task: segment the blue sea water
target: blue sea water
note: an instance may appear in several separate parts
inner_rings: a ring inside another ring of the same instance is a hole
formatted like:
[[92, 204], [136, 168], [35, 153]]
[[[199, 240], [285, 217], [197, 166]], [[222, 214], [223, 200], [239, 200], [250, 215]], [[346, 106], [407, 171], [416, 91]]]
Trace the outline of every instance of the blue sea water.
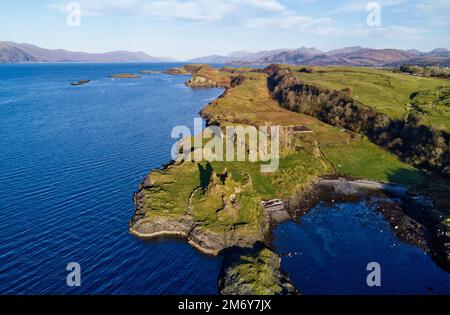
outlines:
[[[282, 255], [282, 269], [288, 273], [295, 286], [304, 294], [417, 294], [421, 295], [430, 294], [450, 294], [450, 275], [438, 267], [424, 251], [417, 247], [405, 243], [397, 239], [383, 215], [376, 211], [374, 203], [362, 201], [357, 203], [320, 204], [301, 217], [299, 222], [287, 222], [277, 226], [274, 235], [274, 241], [278, 253]], [[372, 270], [367, 271], [367, 265], [372, 262], [377, 262], [381, 268], [381, 287], [368, 287], [366, 279]]]
[[[183, 241], [161, 241], [146, 243], [128, 234], [128, 223], [133, 213], [132, 196], [147, 173], [170, 160], [171, 147], [175, 140], [170, 138], [172, 128], [177, 125], [191, 126], [200, 109], [223, 92], [219, 89], [193, 90], [182, 84], [187, 78], [162, 74], [146, 75], [141, 79], [110, 79], [108, 75], [125, 72], [135, 73], [143, 69], [162, 70], [175, 65], [167, 64], [37, 64], [33, 65], [0, 65], [0, 293], [5, 294], [217, 294], [217, 281], [221, 260], [201, 255]], [[82, 272], [81, 287], [69, 288], [66, 284], [66, 267], [69, 262], [79, 262]], [[77, 87], [70, 86], [70, 82], [90, 78], [92, 83]]]
[[[165, 240], [145, 242], [128, 234], [128, 223], [133, 213], [132, 196], [148, 172], [169, 161], [171, 147], [174, 141], [170, 136], [172, 128], [177, 125], [193, 126], [193, 119], [204, 105], [222, 93], [220, 89], [193, 90], [183, 84], [187, 78], [162, 74], [145, 75], [142, 79], [110, 79], [108, 75], [125, 72], [135, 73], [140, 70], [163, 70], [175, 64], [36, 64], [32, 65], [0, 65], [0, 294], [216, 294], [221, 259], [202, 255], [183, 241]], [[282, 259], [282, 266], [303, 293], [428, 293], [431, 286], [436, 293], [449, 293], [449, 278], [419, 249], [402, 243], [395, 239], [383, 218], [363, 205], [349, 204], [330, 208], [318, 207], [303, 217], [300, 224], [290, 222], [278, 226], [275, 232], [276, 249], [281, 253], [303, 253]], [[382, 289], [369, 289], [365, 285], [366, 265], [369, 260], [379, 261], [382, 266]], [[81, 287], [70, 288], [66, 284], [66, 265], [77, 261], [81, 266]], [[92, 83], [77, 87], [70, 86], [70, 82], [91, 78]]]

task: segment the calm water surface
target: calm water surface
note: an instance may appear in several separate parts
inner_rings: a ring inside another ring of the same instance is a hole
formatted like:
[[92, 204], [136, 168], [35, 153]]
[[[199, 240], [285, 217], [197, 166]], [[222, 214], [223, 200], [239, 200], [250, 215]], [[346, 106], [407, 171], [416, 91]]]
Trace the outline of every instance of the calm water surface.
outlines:
[[[358, 203], [343, 203], [331, 205], [320, 204], [302, 217], [298, 223], [292, 222], [283, 223], [276, 228], [275, 235], [275, 243], [278, 253], [282, 254], [282, 269], [288, 272], [294, 284], [305, 294], [450, 294], [450, 275], [441, 269], [420, 249], [400, 241], [395, 237], [391, 228], [382, 215], [375, 211], [375, 202], [360, 202]], [[368, 287], [366, 281], [367, 276], [370, 272], [365, 269], [370, 262], [378, 262], [381, 267], [381, 287]]]
[[[133, 212], [132, 195], [148, 171], [170, 161], [170, 151], [174, 140], [170, 138], [171, 129], [178, 124], [193, 126], [193, 119], [204, 105], [222, 93], [220, 89], [194, 90], [186, 87], [183, 83], [187, 78], [161, 74], [145, 76], [141, 79], [109, 79], [108, 75], [124, 72], [135, 72], [146, 69], [161, 70], [174, 65], [155, 64], [95, 65], [62, 64], [58, 65], [1, 65], [0, 73], [0, 294], [217, 294], [216, 282], [221, 260], [201, 255], [182, 241], [155, 242], [149, 245], [128, 234], [128, 222]], [[66, 284], [66, 267], [69, 262], [79, 262], [82, 270], [82, 287], [69, 289]], [[71, 87], [69, 82], [90, 79], [94, 81], [82, 87]]]

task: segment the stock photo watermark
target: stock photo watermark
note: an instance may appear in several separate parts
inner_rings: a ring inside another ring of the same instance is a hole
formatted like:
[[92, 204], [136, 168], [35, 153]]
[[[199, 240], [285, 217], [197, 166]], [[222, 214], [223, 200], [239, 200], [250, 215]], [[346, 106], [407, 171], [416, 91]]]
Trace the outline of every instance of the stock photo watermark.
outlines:
[[198, 118], [194, 120], [194, 132], [192, 133], [188, 126], [176, 126], [172, 131], [172, 139], [181, 139], [173, 145], [171, 154], [174, 161], [180, 160], [200, 162], [204, 161], [213, 162], [215, 161], [240, 162], [248, 161], [253, 162], [266, 162], [266, 164], [261, 164], [261, 172], [266, 173], [274, 172], [278, 170], [280, 156], [279, 152], [280, 146], [280, 126], [225, 126], [225, 134], [219, 126], [210, 126], [204, 129], [202, 128], [203, 120]]
[[81, 5], [77, 2], [70, 2], [66, 5], [65, 10], [67, 13], [66, 22], [69, 27], [81, 27], [81, 14], [82, 16]]
[[369, 27], [381, 27], [382, 23], [381, 18], [381, 13], [382, 7], [381, 9], [381, 4], [377, 2], [369, 2], [366, 7], [366, 9], [369, 13], [366, 20]]
[[371, 272], [367, 275], [366, 282], [368, 287], [381, 287], [381, 266], [379, 263], [375, 262], [371, 262], [367, 265], [366, 270]]
[[66, 281], [67, 286], [72, 287], [80, 287], [81, 285], [81, 267], [79, 263], [75, 262], [71, 262], [67, 265], [66, 269], [69, 273], [67, 274]]

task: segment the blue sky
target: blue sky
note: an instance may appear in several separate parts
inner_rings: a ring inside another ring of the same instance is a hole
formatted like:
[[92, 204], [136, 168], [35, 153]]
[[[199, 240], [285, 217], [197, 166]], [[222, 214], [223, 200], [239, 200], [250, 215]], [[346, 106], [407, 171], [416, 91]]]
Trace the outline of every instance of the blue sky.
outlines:
[[283, 48], [314, 47], [324, 50], [353, 46], [429, 50], [440, 47], [450, 47], [450, 0], [377, 0], [381, 7], [381, 27], [370, 27], [367, 23], [367, 4], [372, 1], [348, 0], [193, 0], [76, 0], [81, 9], [81, 27], [69, 27], [66, 22], [68, 1], [54, 0], [35, 1], [31, 0], [2, 1], [0, 13], [0, 40], [31, 43], [48, 48], [57, 48], [93, 52], [120, 50], [144, 51], [154, 56], [171, 56], [181, 60], [211, 54], [225, 54], [235, 51], [254, 51]]

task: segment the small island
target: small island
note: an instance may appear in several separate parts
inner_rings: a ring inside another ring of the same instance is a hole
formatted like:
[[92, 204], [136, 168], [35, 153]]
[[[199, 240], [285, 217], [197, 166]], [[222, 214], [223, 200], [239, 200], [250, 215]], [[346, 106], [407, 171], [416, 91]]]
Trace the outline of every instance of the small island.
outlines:
[[79, 86], [84, 85], [92, 81], [89, 80], [80, 80], [76, 82], [72, 82], [71, 85], [74, 86]]
[[127, 79], [137, 79], [142, 78], [141, 76], [134, 74], [125, 73], [121, 73], [119, 74], [115, 74], [110, 76], [110, 78]]

